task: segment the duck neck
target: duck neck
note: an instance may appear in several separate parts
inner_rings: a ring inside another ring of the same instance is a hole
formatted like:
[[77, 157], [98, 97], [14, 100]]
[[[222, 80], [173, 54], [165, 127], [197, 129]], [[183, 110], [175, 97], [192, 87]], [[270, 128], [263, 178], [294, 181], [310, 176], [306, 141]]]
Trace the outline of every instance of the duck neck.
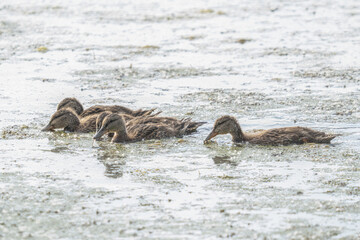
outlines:
[[119, 130], [116, 132], [115, 133], [112, 139], [112, 142], [118, 143], [121, 142], [129, 142], [134, 140], [128, 135], [128, 134], [126, 130], [127, 129], [122, 129], [124, 130]]
[[70, 119], [68, 124], [64, 129], [65, 131], [74, 132], [79, 131], [80, 129], [80, 122], [79, 117], [74, 114], [70, 114], [69, 116], [69, 120]]
[[246, 141], [245, 137], [239, 124], [236, 121], [235, 126], [231, 132], [230, 133], [232, 136], [232, 141], [235, 142], [242, 142]]

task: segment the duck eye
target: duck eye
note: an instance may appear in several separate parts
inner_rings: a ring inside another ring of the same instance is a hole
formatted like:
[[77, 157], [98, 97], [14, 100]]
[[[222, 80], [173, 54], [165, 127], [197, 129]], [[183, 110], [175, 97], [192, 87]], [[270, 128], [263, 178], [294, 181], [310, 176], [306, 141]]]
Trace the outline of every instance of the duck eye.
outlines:
[[60, 109], [64, 107], [65, 103], [60, 104], [58, 105], [58, 109]]
[[227, 120], [220, 122], [217, 124], [218, 126], [223, 125], [226, 121]]
[[64, 113], [63, 113], [59, 115], [55, 115], [52, 120], [54, 120], [58, 118], [60, 118], [66, 114]]
[[107, 126], [116, 120], [111, 120], [107, 121], [104, 125], [104, 127], [109, 127]]

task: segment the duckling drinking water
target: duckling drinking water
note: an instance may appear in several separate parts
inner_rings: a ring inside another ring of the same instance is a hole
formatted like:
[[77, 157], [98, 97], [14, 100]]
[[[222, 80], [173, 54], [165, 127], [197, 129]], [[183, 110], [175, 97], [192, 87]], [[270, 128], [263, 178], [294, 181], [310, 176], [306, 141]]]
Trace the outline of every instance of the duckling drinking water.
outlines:
[[338, 135], [332, 134], [327, 134], [323, 132], [304, 127], [291, 127], [277, 128], [250, 133], [243, 132], [239, 124], [235, 118], [227, 115], [221, 117], [217, 119], [211, 132], [207, 137], [204, 142], [205, 143], [211, 139], [218, 135], [225, 134], [232, 134], [232, 141], [236, 143], [241, 143], [248, 142], [253, 144], [266, 145], [288, 145], [292, 144], [315, 143], [328, 143]]

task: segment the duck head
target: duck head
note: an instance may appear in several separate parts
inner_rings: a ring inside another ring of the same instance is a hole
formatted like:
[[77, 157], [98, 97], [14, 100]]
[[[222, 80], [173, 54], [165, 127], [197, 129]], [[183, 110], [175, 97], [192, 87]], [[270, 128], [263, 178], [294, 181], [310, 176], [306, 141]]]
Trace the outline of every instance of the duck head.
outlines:
[[[126, 134], [126, 127], [125, 122], [122, 116], [114, 113], [112, 114], [110, 114], [104, 117], [101, 127], [99, 129], [93, 137], [94, 140], [101, 138], [104, 134], [109, 133], [117, 133], [122, 134], [122, 133]], [[99, 114], [99, 116], [98, 119], [100, 116]]]
[[57, 111], [52, 115], [48, 125], [43, 128], [42, 131], [53, 131], [56, 129], [61, 129], [59, 128], [69, 131], [75, 131], [76, 127], [78, 127], [80, 123], [79, 119], [77, 115], [72, 109], [68, 108], [64, 109], [61, 109]]
[[239, 142], [243, 141], [243, 134], [241, 130], [240, 126], [235, 118], [231, 116], [226, 115], [221, 117], [216, 120], [212, 131], [210, 133], [206, 138], [204, 142], [206, 143], [207, 142], [218, 135], [231, 134], [234, 142]]

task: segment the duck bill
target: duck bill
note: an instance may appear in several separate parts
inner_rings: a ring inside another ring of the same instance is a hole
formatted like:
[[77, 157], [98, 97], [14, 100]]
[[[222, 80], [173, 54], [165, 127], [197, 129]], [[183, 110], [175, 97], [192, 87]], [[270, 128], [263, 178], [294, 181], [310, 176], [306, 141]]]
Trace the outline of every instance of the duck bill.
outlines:
[[100, 128], [98, 132], [93, 136], [93, 139], [98, 140], [103, 136], [106, 132], [104, 128]]
[[48, 125], [44, 127], [41, 131], [54, 131], [54, 129], [49, 123]]
[[207, 138], [203, 141], [206, 142], [218, 135], [218, 134], [213, 131], [206, 137]]

